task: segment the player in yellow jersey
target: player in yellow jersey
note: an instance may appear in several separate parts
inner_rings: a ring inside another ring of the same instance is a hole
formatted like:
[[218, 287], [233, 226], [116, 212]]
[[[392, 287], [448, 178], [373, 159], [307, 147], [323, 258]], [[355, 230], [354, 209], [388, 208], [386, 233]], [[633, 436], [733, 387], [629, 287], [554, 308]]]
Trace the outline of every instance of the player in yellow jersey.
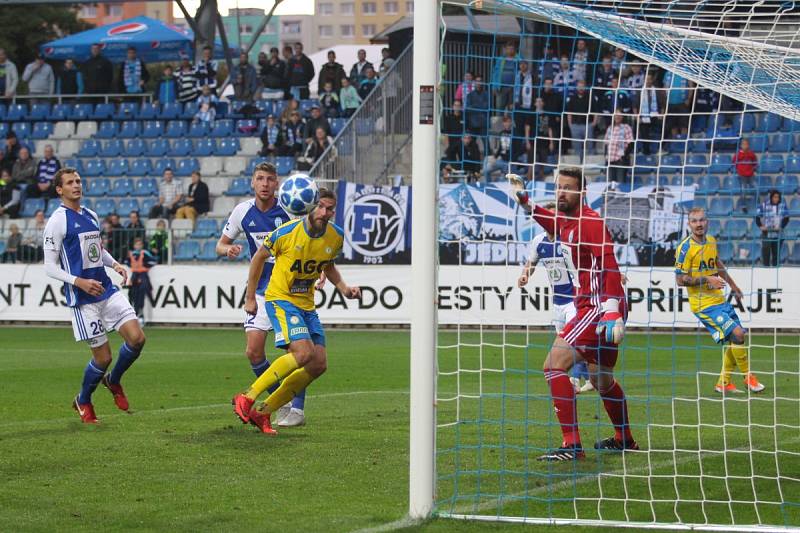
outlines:
[[[314, 297], [315, 286], [322, 272], [347, 299], [360, 298], [360, 288], [347, 286], [333, 263], [340, 252], [343, 244], [343, 230], [330, 221], [335, 213], [336, 197], [333, 192], [321, 188], [319, 203], [308, 216], [285, 223], [269, 233], [251, 260], [244, 311], [252, 315], [257, 313], [256, 287], [266, 260], [272, 255], [276, 260], [265, 294], [266, 311], [275, 332], [275, 347], [288, 349], [288, 353], [280, 357], [243, 393], [233, 397], [234, 411], [243, 422], [255, 424], [265, 434], [276, 434], [269, 421], [272, 414], [326, 371], [327, 359], [324, 331], [316, 311]], [[256, 410], [254, 403], [258, 396], [276, 383], [281, 384]]]
[[745, 377], [744, 383], [751, 392], [762, 392], [764, 387], [750, 370], [748, 351], [745, 345], [746, 330], [742, 326], [734, 308], [725, 298], [724, 289], [727, 284], [738, 301], [741, 302], [743, 295], [738, 286], [728, 273], [724, 264], [719, 258], [715, 238], [707, 234], [708, 222], [704, 208], [692, 208], [687, 216], [690, 233], [679, 245], [676, 256], [676, 280], [678, 285], [687, 287], [691, 310], [708, 330], [718, 344], [730, 340], [730, 345], [725, 349], [721, 374], [714, 390], [721, 393], [731, 393], [740, 392], [730, 380], [731, 371], [737, 366]]

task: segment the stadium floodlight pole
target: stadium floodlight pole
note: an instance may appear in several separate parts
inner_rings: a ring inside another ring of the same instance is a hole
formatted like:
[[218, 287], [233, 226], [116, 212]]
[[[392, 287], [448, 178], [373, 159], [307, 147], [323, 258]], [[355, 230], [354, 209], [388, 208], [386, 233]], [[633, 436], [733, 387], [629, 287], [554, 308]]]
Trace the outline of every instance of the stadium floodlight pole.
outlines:
[[433, 506], [435, 475], [435, 396], [437, 315], [436, 311], [437, 279], [437, 163], [438, 123], [436, 90], [439, 49], [438, 20], [439, 0], [414, 0], [413, 95], [412, 128], [412, 234], [413, 250], [412, 255], [410, 371], [410, 434], [409, 517], [413, 519], [427, 518], [431, 513]]

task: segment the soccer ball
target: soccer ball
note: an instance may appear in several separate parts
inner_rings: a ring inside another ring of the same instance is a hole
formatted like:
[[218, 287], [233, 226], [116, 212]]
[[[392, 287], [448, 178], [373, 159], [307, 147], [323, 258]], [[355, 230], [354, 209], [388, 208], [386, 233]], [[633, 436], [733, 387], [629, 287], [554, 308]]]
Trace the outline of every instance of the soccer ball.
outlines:
[[319, 201], [319, 191], [316, 182], [309, 175], [300, 173], [290, 176], [284, 180], [279, 189], [278, 194], [278, 199], [281, 206], [286, 212], [292, 215], [299, 216], [305, 215], [312, 211]]

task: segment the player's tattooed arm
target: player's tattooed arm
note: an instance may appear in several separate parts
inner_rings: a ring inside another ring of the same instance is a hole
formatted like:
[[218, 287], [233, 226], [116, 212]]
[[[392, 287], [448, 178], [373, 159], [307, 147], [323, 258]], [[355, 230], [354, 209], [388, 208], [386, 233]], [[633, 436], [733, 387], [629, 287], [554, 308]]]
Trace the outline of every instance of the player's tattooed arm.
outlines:
[[700, 286], [704, 285], [708, 283], [708, 279], [706, 276], [694, 277], [687, 274], [677, 274], [677, 284], [680, 286], [691, 287], [696, 286]]

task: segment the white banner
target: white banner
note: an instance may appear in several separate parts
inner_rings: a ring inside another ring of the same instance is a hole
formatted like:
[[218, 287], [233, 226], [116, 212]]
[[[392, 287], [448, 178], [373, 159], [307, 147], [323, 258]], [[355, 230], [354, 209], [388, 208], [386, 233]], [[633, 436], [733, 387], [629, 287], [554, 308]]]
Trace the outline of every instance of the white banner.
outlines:
[[[551, 319], [549, 292], [545, 272], [539, 268], [524, 291], [515, 286], [521, 268], [514, 266], [465, 267], [441, 266], [439, 276], [439, 323], [446, 325], [460, 324], [507, 325], [548, 325]], [[145, 315], [148, 321], [168, 323], [241, 323], [246, 265], [220, 265], [216, 266], [157, 266], [150, 271], [153, 288], [152, 299], [147, 303]], [[410, 320], [411, 277], [409, 265], [384, 266], [340, 265], [340, 269], [347, 283], [362, 286], [362, 300], [345, 300], [329, 283], [317, 295], [318, 309], [324, 324], [408, 324]], [[745, 294], [745, 305], [737, 307], [741, 319], [746, 327], [800, 328], [800, 268], [765, 269], [732, 269], [731, 273]], [[61, 291], [62, 284], [47, 277], [42, 265], [0, 265], [0, 321], [68, 321], [69, 317]], [[697, 323], [690, 311], [685, 291], [675, 286], [673, 268], [633, 268], [626, 271], [628, 278], [627, 291], [631, 309], [629, 325], [656, 328], [694, 327]], [[414, 295], [433, 299], [435, 295]]]

